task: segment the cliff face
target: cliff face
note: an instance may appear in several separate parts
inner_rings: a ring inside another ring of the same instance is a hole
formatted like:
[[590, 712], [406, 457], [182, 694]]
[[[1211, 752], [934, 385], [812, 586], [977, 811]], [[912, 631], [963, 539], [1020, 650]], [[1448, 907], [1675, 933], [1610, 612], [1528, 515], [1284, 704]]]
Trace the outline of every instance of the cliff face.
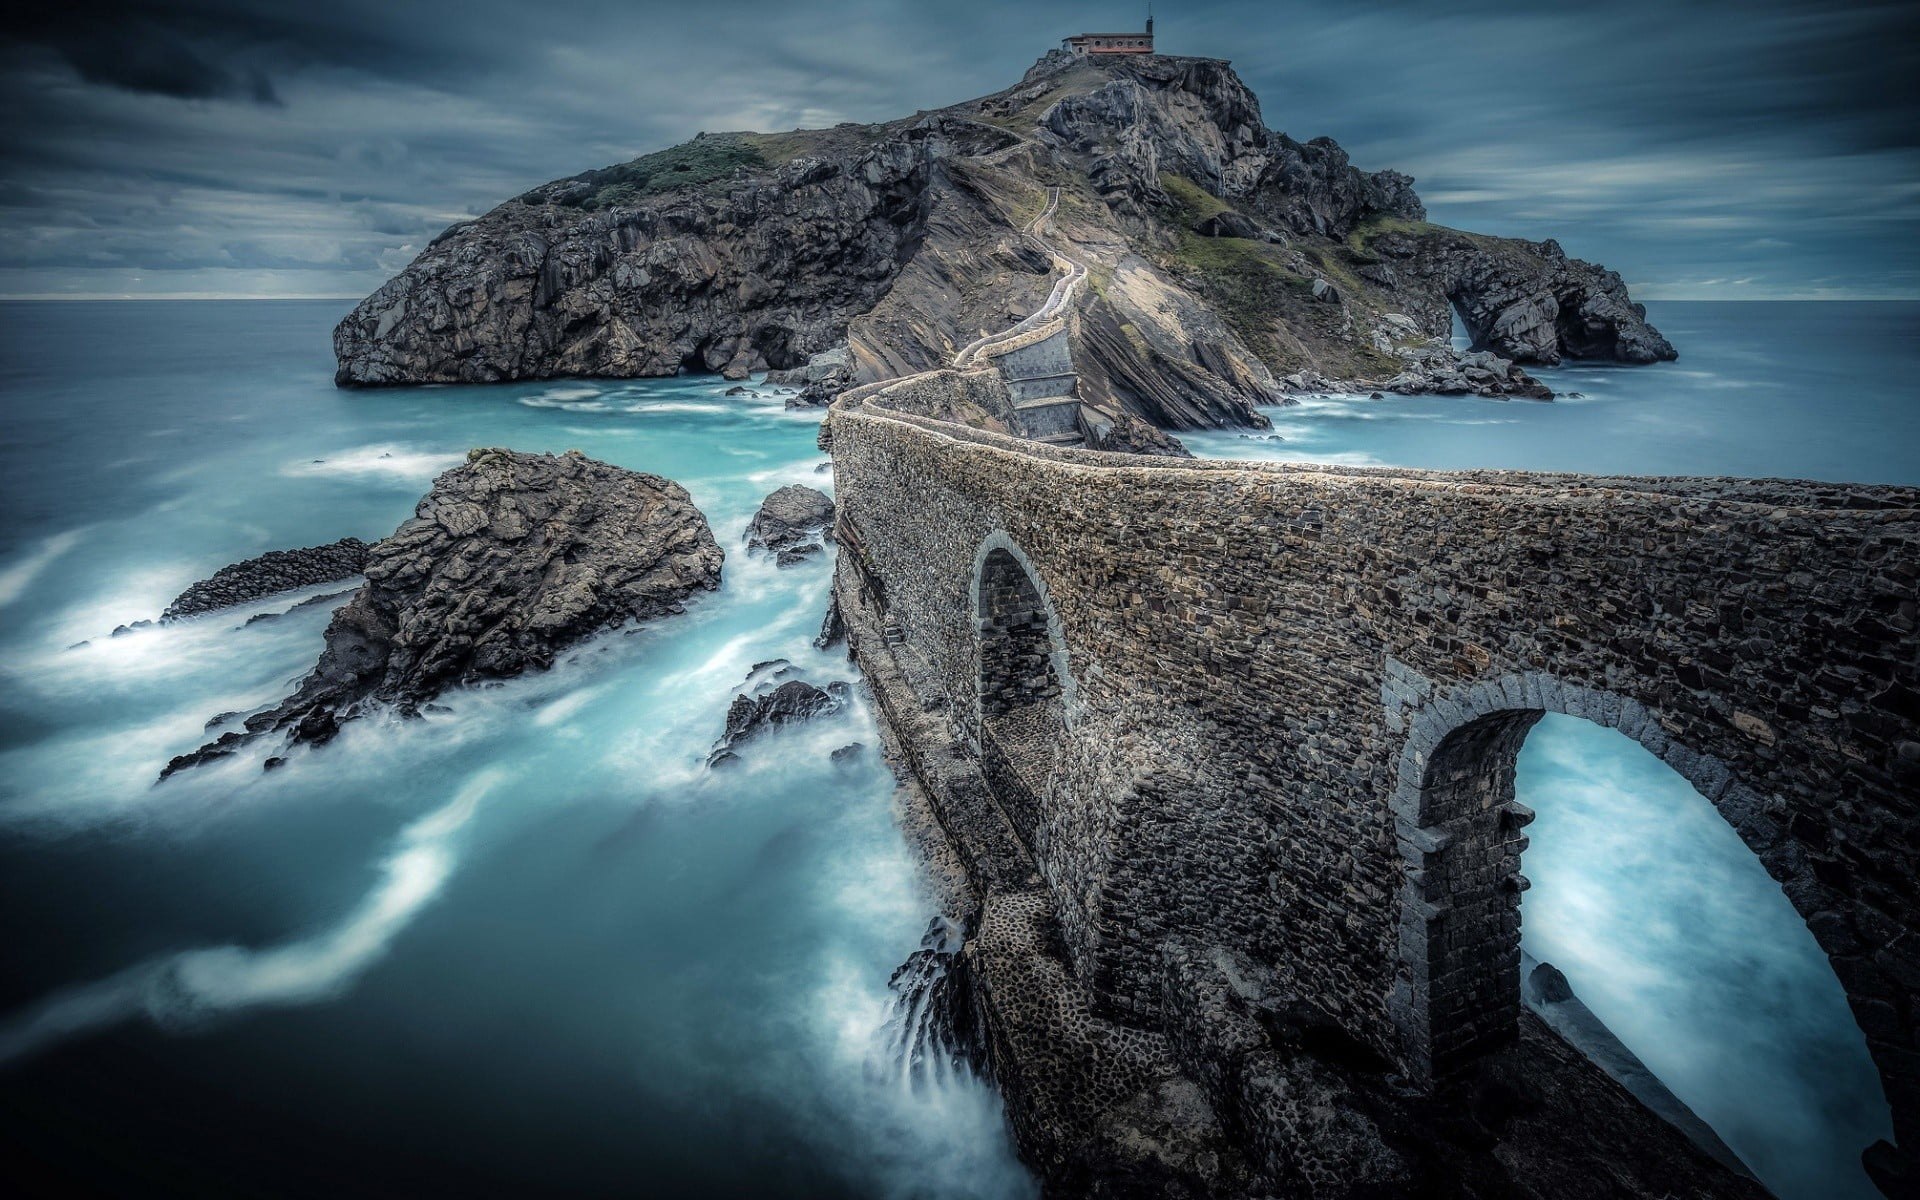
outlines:
[[744, 375], [749, 367], [790, 367], [842, 337], [849, 319], [871, 308], [890, 287], [924, 227], [931, 156], [924, 140], [904, 138], [876, 144], [856, 158], [797, 158], [727, 189], [680, 187], [659, 193], [644, 205], [595, 204], [593, 189], [577, 180], [549, 184], [441, 235], [409, 267], [363, 302], [336, 330], [337, 382], [347, 386], [439, 381], [486, 382], [557, 375], [659, 376], [684, 368]]
[[1007, 91], [899, 122], [779, 134], [721, 134], [535, 189], [441, 235], [403, 272], [363, 302], [335, 331], [340, 385], [494, 381], [568, 375], [617, 377], [794, 368], [843, 343], [860, 383], [943, 366], [959, 346], [1021, 318], [1048, 294], [1054, 264], [1018, 232], [1059, 188], [1051, 235], [1088, 269], [1091, 284], [1071, 315], [1074, 357], [1088, 399], [1168, 428], [1265, 424], [1253, 406], [1330, 384], [1410, 390], [1460, 378], [1444, 345], [1455, 309], [1495, 365], [1471, 372], [1470, 388], [1490, 394], [1538, 394], [1518, 366], [1585, 356], [1641, 363], [1675, 356], [1613, 273], [1567, 257], [1555, 246], [1466, 234], [1430, 225], [1406, 175], [1358, 170], [1329, 138], [1300, 142], [1264, 126], [1257, 101], [1224, 61], [1156, 56], [1088, 60], [1052, 53]]
[[[1114, 77], [1092, 90], [1068, 95], [1045, 111], [1040, 124], [1068, 150], [1085, 158], [1092, 186], [1114, 209], [1143, 223], [1172, 202], [1158, 182], [1164, 172], [1180, 175], [1220, 199], [1296, 235], [1342, 237], [1368, 215], [1389, 214], [1423, 221], [1425, 214], [1407, 176], [1391, 171], [1368, 173], [1352, 167], [1345, 152], [1328, 137], [1303, 143], [1264, 127], [1257, 100], [1225, 61], [1147, 56], [1091, 66]], [[1064, 72], [1070, 79], [1090, 69], [1062, 56], [1048, 56], [1028, 76], [1044, 87]]]

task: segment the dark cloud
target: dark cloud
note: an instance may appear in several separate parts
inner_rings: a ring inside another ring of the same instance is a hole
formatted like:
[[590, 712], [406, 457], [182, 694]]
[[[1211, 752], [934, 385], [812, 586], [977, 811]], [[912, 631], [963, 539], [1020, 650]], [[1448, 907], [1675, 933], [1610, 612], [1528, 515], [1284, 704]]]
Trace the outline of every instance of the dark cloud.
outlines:
[[257, 68], [230, 68], [212, 59], [175, 32], [143, 19], [132, 19], [91, 33], [49, 37], [45, 43], [65, 58], [83, 80], [133, 91], [186, 99], [237, 99], [272, 105], [281, 103], [265, 72]]
[[[270, 0], [195, 0], [142, 4], [80, 0], [11, 26], [0, 38], [0, 249], [0, 291], [368, 291], [442, 229], [534, 184], [658, 148], [703, 129], [780, 128], [892, 117], [1005, 87], [1064, 33], [1132, 20], [1111, 4], [1034, 5], [1026, 0], [715, 0], [696, 6], [612, 0], [340, 0], [305, 6]], [[1168, 51], [1229, 57], [1261, 98], [1268, 124], [1299, 136], [1334, 135], [1362, 166], [1415, 173], [1436, 220], [1506, 234], [1559, 237], [1572, 252], [1609, 263], [1651, 294], [1920, 294], [1920, 94], [1920, 8], [1908, 3], [1816, 3], [1809, 0], [1620, 0], [1606, 5], [1424, 0], [1197, 0], [1158, 21]]]

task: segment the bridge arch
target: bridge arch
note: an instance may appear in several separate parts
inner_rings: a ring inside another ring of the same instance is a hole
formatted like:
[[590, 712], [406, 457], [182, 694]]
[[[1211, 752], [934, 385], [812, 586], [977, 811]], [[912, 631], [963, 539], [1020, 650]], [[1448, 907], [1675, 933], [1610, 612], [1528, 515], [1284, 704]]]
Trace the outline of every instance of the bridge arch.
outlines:
[[994, 531], [984, 539], [976, 552], [969, 589], [976, 632], [976, 709], [972, 715], [985, 775], [1015, 830], [1031, 852], [1037, 846], [1042, 807], [1055, 752], [1073, 722], [1077, 699], [1059, 616], [1046, 591], [1045, 580], [1022, 549], [1003, 531]]
[[[1496, 678], [1407, 705], [1389, 694], [1389, 720], [1407, 733], [1391, 803], [1398, 846], [1405, 864], [1400, 923], [1400, 975], [1390, 1000], [1410, 1074], [1430, 1084], [1516, 1036], [1520, 1011], [1520, 897], [1529, 884], [1519, 870], [1533, 813], [1515, 800], [1516, 758], [1529, 730], [1548, 711], [1574, 716], [1624, 733], [1664, 762], [1706, 798], [1768, 869], [1835, 968], [1858, 1022], [1862, 994], [1884, 985], [1837, 969], [1850, 937], [1835, 913], [1845, 908], [1817, 878], [1806, 855], [1769, 815], [1760, 796], [1740, 781], [1735, 768], [1677, 742], [1645, 706], [1631, 698], [1530, 672]], [[1886, 1095], [1898, 1111], [1898, 1083], [1871, 1035], [1867, 1040]]]

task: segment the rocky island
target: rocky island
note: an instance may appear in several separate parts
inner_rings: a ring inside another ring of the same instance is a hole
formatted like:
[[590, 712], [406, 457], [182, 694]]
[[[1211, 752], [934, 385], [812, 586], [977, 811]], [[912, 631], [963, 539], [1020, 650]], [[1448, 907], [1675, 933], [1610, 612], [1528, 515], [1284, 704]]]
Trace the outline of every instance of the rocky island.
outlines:
[[[1544, 396], [1523, 368], [1577, 358], [1641, 364], [1676, 357], [1613, 272], [1568, 256], [1558, 247], [1434, 226], [1405, 174], [1359, 170], [1330, 138], [1302, 142], [1265, 127], [1257, 100], [1224, 60], [1154, 55], [1082, 57], [1053, 51], [1005, 91], [896, 121], [776, 134], [722, 133], [536, 188], [446, 232], [337, 326], [337, 383], [358, 386], [715, 371], [734, 379], [773, 369], [821, 394], [821, 383], [868, 383], [924, 371], [1039, 307], [1053, 282], [1052, 258], [1022, 234], [1046, 208], [1054, 245], [1086, 268], [1088, 296], [1066, 318], [1079, 400], [1110, 423], [1136, 419], [1163, 429], [1265, 425], [1255, 406], [1280, 402], [1291, 392], [1337, 388]], [[1446, 344], [1457, 312], [1477, 352], [1463, 362]]]
[[160, 777], [233, 753], [256, 738], [278, 731], [293, 745], [325, 743], [349, 719], [377, 704], [410, 714], [451, 686], [501, 679], [551, 666], [561, 649], [614, 625], [683, 611], [688, 597], [718, 588], [724, 554], [683, 488], [663, 478], [613, 467], [572, 452], [560, 456], [476, 448], [465, 464], [440, 476], [407, 522], [361, 555], [366, 583], [332, 616], [320, 661], [292, 695], [198, 750], [172, 759]]

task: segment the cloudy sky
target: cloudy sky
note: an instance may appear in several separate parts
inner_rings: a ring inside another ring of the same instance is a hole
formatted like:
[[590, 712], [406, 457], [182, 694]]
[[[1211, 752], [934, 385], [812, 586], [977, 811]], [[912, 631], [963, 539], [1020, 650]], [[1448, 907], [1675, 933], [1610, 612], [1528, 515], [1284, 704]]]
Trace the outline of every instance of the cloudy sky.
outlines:
[[[663, 147], [701, 131], [881, 120], [1000, 89], [1065, 33], [1138, 25], [1132, 5], [1006, 0], [717, 0], [666, 5], [642, 0], [324, 0], [205, 0], [142, 4], [74, 0], [0, 33], [0, 295], [363, 295], [400, 267], [437, 231], [538, 183]], [[1163, 0], [1157, 29], [1165, 52], [1229, 57], [1260, 97], [1268, 125], [1302, 138], [1333, 135], [1361, 166], [1413, 173], [1435, 221], [1489, 232], [1560, 239], [1570, 252], [1620, 269], [1639, 295], [1655, 298], [1920, 297], [1920, 5], [1799, 0], [1634, 0], [1576, 5], [1542, 0]]]

